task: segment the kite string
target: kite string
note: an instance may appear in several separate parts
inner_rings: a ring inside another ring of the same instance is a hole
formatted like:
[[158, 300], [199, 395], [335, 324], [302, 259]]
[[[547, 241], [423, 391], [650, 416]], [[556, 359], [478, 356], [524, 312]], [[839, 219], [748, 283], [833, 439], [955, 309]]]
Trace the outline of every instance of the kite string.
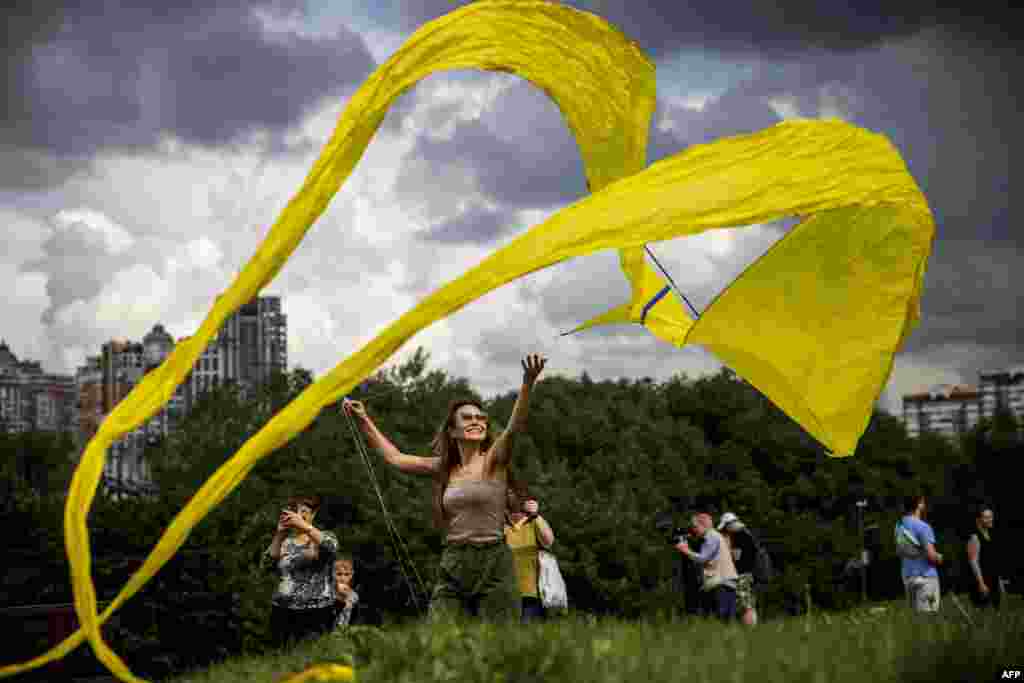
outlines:
[[[396, 550], [396, 554], [399, 560], [399, 567], [409, 587], [410, 592], [418, 611], [422, 611], [418, 601], [417, 587], [423, 595], [428, 594], [425, 584], [419, 573], [410, 551], [392, 518], [388, 509], [370, 457], [361, 441], [357, 439], [361, 456], [368, 471], [378, 499], [381, 504], [386, 524], [392, 537]], [[412, 569], [418, 584], [414, 587], [405, 569], [406, 563]]]
[[[417, 599], [417, 587], [423, 596], [427, 595], [428, 591], [409, 550], [404, 540], [392, 518], [385, 502], [381, 488], [377, 480], [375, 470], [370, 457], [361, 441], [357, 439], [363, 461], [366, 466], [379, 501], [382, 507], [386, 524], [392, 537], [399, 563], [399, 567], [402, 572], [418, 611], [423, 611]], [[413, 585], [405, 569], [406, 563], [416, 577], [417, 586]]]
[[[355, 443], [357, 451], [367, 469], [370, 480], [383, 512], [386, 525], [395, 548], [400, 570], [409, 588], [415, 605], [418, 612], [423, 612], [417, 594], [417, 588], [426, 596], [427, 590], [409, 550], [396, 526], [391, 518], [370, 457], [363, 442], [359, 437], [357, 429], [351, 416], [343, 410]], [[416, 577], [418, 586], [414, 586], [406, 570], [405, 563], [408, 563]]]

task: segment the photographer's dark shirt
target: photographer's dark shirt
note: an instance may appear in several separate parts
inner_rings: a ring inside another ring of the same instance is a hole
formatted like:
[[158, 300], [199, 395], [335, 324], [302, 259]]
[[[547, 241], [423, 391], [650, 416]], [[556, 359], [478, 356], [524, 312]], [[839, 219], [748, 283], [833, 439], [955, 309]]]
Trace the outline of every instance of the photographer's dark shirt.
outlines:
[[738, 574], [752, 574], [755, 564], [757, 550], [753, 538], [745, 528], [740, 530], [731, 536], [732, 553], [736, 570]]
[[272, 598], [272, 605], [290, 609], [314, 609], [331, 607], [335, 604], [334, 562], [339, 546], [338, 538], [331, 532], [322, 531], [322, 540], [315, 558], [310, 558], [311, 544], [299, 545], [290, 537], [282, 541], [280, 558], [275, 562], [271, 556], [269, 547], [263, 554], [262, 564], [276, 572], [280, 579]]
[[[699, 591], [703, 579], [702, 572], [699, 567], [673, 548], [674, 557], [673, 570], [673, 590], [677, 592], [692, 593]], [[676, 541], [686, 540], [692, 551], [699, 552], [704, 540], [699, 537], [681, 536]]]

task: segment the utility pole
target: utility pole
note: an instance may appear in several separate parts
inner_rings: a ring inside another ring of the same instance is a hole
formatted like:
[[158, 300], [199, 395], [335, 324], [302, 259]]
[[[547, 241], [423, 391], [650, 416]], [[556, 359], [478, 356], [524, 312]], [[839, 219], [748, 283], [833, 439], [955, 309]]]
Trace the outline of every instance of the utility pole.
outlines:
[[862, 603], [867, 603], [867, 579], [868, 551], [866, 547], [866, 540], [864, 534], [864, 519], [865, 509], [868, 503], [867, 499], [857, 500], [856, 504], [858, 511], [858, 526], [861, 544], [861, 585]]

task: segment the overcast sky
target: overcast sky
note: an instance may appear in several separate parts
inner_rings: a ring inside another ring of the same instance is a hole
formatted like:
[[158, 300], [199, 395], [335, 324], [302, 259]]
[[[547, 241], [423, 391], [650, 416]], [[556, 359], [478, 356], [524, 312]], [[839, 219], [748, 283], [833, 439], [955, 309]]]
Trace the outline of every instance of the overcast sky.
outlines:
[[[21, 0], [4, 17], [0, 139], [0, 220], [7, 247], [0, 256], [0, 334], [19, 357], [40, 360], [49, 371], [70, 373], [110, 338], [140, 338], [159, 321], [177, 337], [192, 334], [300, 185], [355, 88], [421, 24], [456, 4], [446, 0], [210, 0], [195, 3]], [[883, 405], [896, 412], [900, 395], [941, 383], [976, 382], [979, 370], [1024, 363], [1024, 336], [1017, 314], [1024, 285], [1024, 231], [1013, 227], [1008, 163], [1020, 137], [1016, 50], [1008, 17], [965, 17], [932, 9], [926, 3], [730, 0], [705, 1], [578, 0], [572, 6], [599, 13], [640, 43], [657, 62], [659, 106], [651, 132], [649, 162], [723, 136], [759, 130], [791, 117], [838, 117], [886, 135], [898, 146], [935, 212], [937, 233], [923, 297], [923, 321], [896, 362]], [[289, 362], [323, 374], [430, 292], [586, 191], [578, 150], [553, 103], [527, 83], [510, 75], [458, 72], [430, 77], [398, 101], [348, 182], [265, 293], [281, 295], [289, 318]], [[518, 386], [520, 356], [537, 350], [550, 356], [549, 372], [600, 379], [714, 372], [720, 363], [698, 348], [679, 350], [634, 327], [606, 327], [559, 339], [558, 333], [629, 298], [615, 253], [599, 253], [550, 268], [504, 287], [414, 337], [396, 359], [423, 345], [437, 366], [470, 380], [486, 397]], [[789, 228], [781, 224], [731, 230], [651, 245], [683, 290], [700, 309]]]

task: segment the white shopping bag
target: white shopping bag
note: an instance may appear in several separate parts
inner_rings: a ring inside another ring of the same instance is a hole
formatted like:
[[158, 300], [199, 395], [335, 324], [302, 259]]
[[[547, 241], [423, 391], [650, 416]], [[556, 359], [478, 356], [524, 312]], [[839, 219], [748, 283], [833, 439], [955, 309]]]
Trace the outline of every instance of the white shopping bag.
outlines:
[[555, 556], [542, 548], [539, 552], [539, 568], [538, 585], [542, 603], [545, 608], [567, 608], [568, 604], [566, 587]]

